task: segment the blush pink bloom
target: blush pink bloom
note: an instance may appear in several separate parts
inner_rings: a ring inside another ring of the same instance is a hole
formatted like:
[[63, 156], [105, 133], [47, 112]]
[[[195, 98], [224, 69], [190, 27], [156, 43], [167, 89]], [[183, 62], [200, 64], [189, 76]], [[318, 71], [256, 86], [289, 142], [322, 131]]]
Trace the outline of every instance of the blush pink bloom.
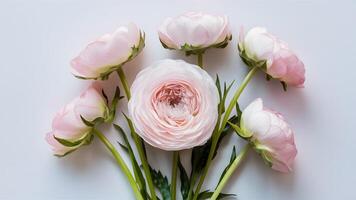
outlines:
[[199, 67], [180, 60], [170, 60], [168, 59], [157, 62], [141, 71], [137, 76], [131, 87], [132, 96], [128, 104], [129, 113], [135, 126], [137, 132], [146, 142], [155, 147], [169, 151], [173, 151], [191, 148], [205, 143], [211, 136], [217, 120], [218, 92], [213, 79], [203, 70]]
[[256, 27], [248, 31], [246, 35], [242, 32], [240, 34], [240, 38], [239, 45], [240, 55], [249, 61], [252, 61], [251, 65], [265, 61], [266, 63], [264, 71], [268, 74], [273, 78], [278, 79], [284, 82], [288, 85], [299, 87], [303, 87], [305, 80], [305, 70], [303, 62], [292, 52], [284, 41], [282, 41], [273, 35], [267, 32], [266, 28]]
[[293, 132], [290, 127], [286, 122], [281, 114], [264, 107], [261, 99], [256, 99], [243, 111], [241, 121], [241, 127], [242, 131], [248, 133], [248, 135], [252, 135], [251, 141], [254, 146], [256, 150], [272, 168], [278, 171], [284, 172], [288, 172], [292, 170], [292, 164], [296, 156], [297, 152], [296, 145], [295, 147]]
[[125, 26], [121, 26], [114, 32], [110, 34], [106, 34], [100, 37], [96, 40], [92, 42], [76, 57], [71, 61], [71, 70], [74, 75], [80, 78], [89, 79], [95, 79], [102, 78], [108, 75], [126, 62], [134, 58], [142, 49], [144, 45], [144, 36], [136, 24], [130, 23]]
[[186, 51], [197, 50], [197, 51], [205, 49], [211, 47], [222, 47], [226, 46], [229, 40], [231, 40], [231, 34], [227, 17], [223, 16], [213, 15], [200, 12], [189, 12], [173, 18], [167, 18], [160, 26], [158, 31], [159, 37], [164, 46], [168, 48]]
[[55, 155], [62, 156], [78, 148], [82, 145], [86, 143], [91, 139], [91, 135], [92, 127], [87, 126], [82, 120], [81, 116], [88, 121], [92, 121], [99, 117], [106, 118], [108, 114], [108, 109], [105, 101], [96, 88], [92, 85], [78, 97], [73, 100], [68, 104], [61, 109], [55, 116], [52, 122], [52, 131], [46, 135], [46, 139], [48, 143], [52, 146], [53, 151]]

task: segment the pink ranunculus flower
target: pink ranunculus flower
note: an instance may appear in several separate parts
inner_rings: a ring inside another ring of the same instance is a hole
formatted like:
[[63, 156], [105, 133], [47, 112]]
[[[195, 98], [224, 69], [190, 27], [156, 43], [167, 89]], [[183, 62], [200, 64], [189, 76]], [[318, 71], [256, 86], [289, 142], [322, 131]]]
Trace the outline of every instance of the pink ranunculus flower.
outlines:
[[199, 67], [185, 62], [181, 60], [172, 60], [168, 59], [159, 61], [141, 71], [137, 76], [131, 87], [132, 96], [128, 104], [128, 110], [134, 124], [137, 132], [146, 142], [155, 147], [169, 151], [173, 151], [191, 148], [205, 143], [211, 136], [217, 120], [218, 112], [218, 92], [213, 80], [207, 73]]
[[76, 57], [71, 61], [71, 70], [74, 75], [79, 78], [88, 79], [107, 79], [111, 72], [115, 71], [125, 63], [137, 56], [140, 53], [144, 46], [144, 34], [135, 23], [130, 23], [125, 26], [121, 26], [114, 32], [110, 34], [106, 34], [100, 37], [96, 40], [92, 42]]
[[52, 131], [46, 135], [46, 140], [52, 147], [54, 154], [58, 156], [63, 156], [70, 152], [74, 151], [81, 146], [90, 142], [92, 137], [92, 127], [87, 125], [83, 122], [82, 117], [89, 122], [93, 121], [100, 118], [106, 119], [109, 115], [109, 111], [104, 99], [100, 94], [95, 86], [92, 85], [78, 97], [73, 100], [68, 104], [61, 109], [55, 116], [52, 122]]
[[293, 132], [288, 124], [287, 124], [282, 115], [274, 111], [264, 107], [263, 104], [262, 99], [259, 98], [254, 101], [243, 111], [241, 121], [241, 130], [248, 135], [251, 135], [250, 141], [258, 153], [262, 156], [266, 163], [270, 165], [274, 169], [283, 172], [288, 172], [292, 170], [292, 164], [296, 156], [297, 152], [296, 146], [294, 142], [294, 137]]
[[244, 62], [251, 67], [259, 66], [262, 67], [265, 72], [273, 78], [278, 79], [283, 82], [289, 85], [297, 87], [303, 87], [305, 79], [305, 70], [303, 62], [293, 53], [284, 41], [282, 41], [273, 35], [267, 32], [266, 28], [256, 27], [248, 31], [245, 36], [241, 31], [240, 36], [239, 47], [240, 55]]
[[203, 53], [207, 48], [212, 47], [222, 48], [226, 46], [228, 42], [232, 37], [229, 26], [228, 20], [226, 16], [221, 16], [208, 14], [200, 12], [189, 12], [173, 18], [168, 18], [163, 22], [159, 28], [158, 32], [160, 40], [165, 48], [180, 50], [184, 51], [188, 54], [194, 54]]

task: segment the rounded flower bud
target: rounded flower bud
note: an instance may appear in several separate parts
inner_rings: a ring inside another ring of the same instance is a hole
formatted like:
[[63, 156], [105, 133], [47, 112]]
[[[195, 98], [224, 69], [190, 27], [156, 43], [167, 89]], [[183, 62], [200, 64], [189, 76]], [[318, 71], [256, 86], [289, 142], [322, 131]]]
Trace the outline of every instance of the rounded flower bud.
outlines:
[[128, 25], [119, 27], [116, 31], [110, 34], [106, 34], [102, 36], [96, 40], [92, 42], [76, 57], [71, 61], [71, 70], [74, 75], [79, 78], [88, 79], [107, 79], [111, 72], [115, 71], [125, 63], [134, 58], [140, 53], [144, 46], [144, 34], [140, 30], [137, 25], [133, 23], [129, 23]]
[[199, 67], [180, 60], [170, 60], [168, 59], [157, 62], [141, 71], [137, 76], [131, 87], [132, 96], [128, 104], [128, 110], [136, 129], [137, 133], [148, 143], [153, 146], [164, 150], [173, 151], [191, 148], [205, 143], [211, 136], [217, 120], [218, 112], [218, 92], [213, 80], [207, 73]]
[[251, 135], [250, 141], [253, 145], [256, 151], [260, 154], [267, 164], [277, 171], [288, 172], [292, 170], [292, 165], [297, 153], [296, 145], [295, 147], [293, 132], [290, 127], [286, 122], [281, 114], [264, 107], [261, 99], [256, 99], [243, 111], [241, 121], [241, 129], [247, 135]]
[[166, 48], [180, 50], [184, 51], [188, 54], [196, 54], [203, 53], [208, 47], [224, 48], [232, 37], [228, 24], [228, 20], [226, 16], [220, 16], [207, 14], [200, 12], [189, 12], [182, 15], [178, 16], [174, 18], [168, 18], [163, 22], [159, 28], [158, 32], [161, 43]]
[[100, 118], [104, 119], [108, 117], [109, 111], [104, 99], [100, 94], [94, 87], [95, 86], [91, 86], [78, 97], [73, 100], [68, 104], [61, 109], [55, 116], [52, 122], [52, 131], [46, 135], [47, 142], [51, 145], [55, 155], [59, 156], [63, 156], [70, 152], [75, 150], [84, 144], [88, 144], [91, 140], [92, 136], [91, 131], [92, 131], [92, 127], [82, 121], [85, 120], [91, 122]]
[[282, 41], [273, 35], [267, 32], [266, 28], [256, 27], [248, 31], [244, 37], [242, 32], [240, 35], [239, 47], [240, 55], [244, 62], [251, 67], [261, 67], [267, 74], [273, 78], [278, 79], [283, 82], [289, 85], [297, 87], [303, 87], [305, 79], [305, 70], [303, 62], [290, 50], [286, 43]]

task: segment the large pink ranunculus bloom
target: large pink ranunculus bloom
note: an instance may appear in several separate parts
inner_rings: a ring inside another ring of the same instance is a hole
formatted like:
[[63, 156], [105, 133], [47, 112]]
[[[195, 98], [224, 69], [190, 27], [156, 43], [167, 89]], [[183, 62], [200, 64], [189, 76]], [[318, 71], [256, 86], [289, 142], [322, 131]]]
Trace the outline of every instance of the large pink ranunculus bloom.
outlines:
[[286, 122], [281, 114], [264, 107], [261, 99], [256, 99], [243, 111], [241, 121], [241, 128], [243, 132], [248, 133], [248, 135], [252, 135], [250, 142], [252, 143], [256, 150], [272, 168], [278, 171], [284, 172], [288, 172], [292, 170], [292, 164], [297, 154], [297, 150], [294, 141], [294, 137], [293, 132], [290, 127]]
[[299, 87], [303, 87], [305, 79], [305, 70], [303, 62], [293, 53], [284, 41], [282, 41], [273, 35], [267, 32], [266, 28], [256, 27], [248, 31], [244, 37], [244, 33], [240, 33], [240, 37], [239, 46], [240, 54], [242, 58], [246, 63], [252, 67], [255, 65], [259, 65], [265, 62], [265, 65], [262, 65], [264, 71], [268, 74], [273, 78], [278, 79], [284, 82], [288, 85]]
[[206, 48], [213, 47], [225, 47], [231, 38], [231, 34], [227, 17], [223, 16], [213, 15], [200, 12], [189, 12], [182, 15], [178, 16], [174, 18], [167, 18], [160, 26], [158, 31], [160, 39], [163, 45], [167, 48], [181, 50], [191, 53], [199, 53], [203, 52]]
[[137, 76], [131, 87], [132, 96], [128, 104], [128, 110], [138, 134], [148, 143], [156, 147], [164, 150], [173, 151], [191, 148], [205, 143], [211, 136], [217, 120], [218, 92], [213, 80], [207, 73], [199, 67], [180, 60], [170, 60], [169, 59], [159, 61], [141, 71]]
[[86, 125], [82, 120], [81, 116], [88, 121], [92, 121], [98, 118], [104, 118], [108, 117], [108, 109], [104, 99], [103, 98], [95, 87], [92, 85], [78, 97], [73, 100], [68, 104], [61, 109], [55, 116], [52, 122], [52, 131], [47, 134], [46, 137], [47, 142], [51, 145], [55, 155], [63, 156], [72, 151], [89, 142], [91, 138], [92, 127]]
[[73, 74], [77, 77], [85, 79], [104, 79], [108, 77], [108, 75], [126, 62], [132, 59], [141, 51], [144, 46], [144, 37], [143, 32], [141, 32], [137, 25], [133, 23], [130, 23], [125, 26], [121, 26], [114, 32], [110, 34], [106, 34], [102, 36], [96, 40], [92, 42], [76, 57], [71, 61], [71, 70]]

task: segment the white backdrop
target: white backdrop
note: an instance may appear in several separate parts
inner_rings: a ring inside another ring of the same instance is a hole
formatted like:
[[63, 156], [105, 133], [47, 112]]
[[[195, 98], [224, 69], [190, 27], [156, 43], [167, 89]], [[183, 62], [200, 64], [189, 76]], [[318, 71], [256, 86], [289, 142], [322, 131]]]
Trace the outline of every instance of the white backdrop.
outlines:
[[[213, 77], [218, 72], [223, 80], [240, 82], [247, 71], [237, 54], [237, 35], [240, 25], [249, 28], [258, 25], [264, 26], [289, 43], [302, 59], [307, 67], [305, 89], [291, 89], [286, 93], [282, 91], [279, 83], [275, 81], [267, 83], [261, 73], [255, 76], [241, 97], [240, 104], [242, 108], [257, 97], [262, 97], [266, 105], [283, 113], [295, 131], [296, 144], [299, 150], [293, 174], [280, 174], [266, 167], [258, 156], [251, 151], [224, 191], [236, 193], [239, 200], [313, 200], [356, 199], [355, 187], [356, 177], [356, 135], [353, 127], [356, 122], [355, 106], [356, 98], [355, 80], [356, 46], [356, 1], [268, 0], [231, 1], [225, 0], [135, 1], [101, 0], [96, 2], [87, 0], [0, 0], [0, 84], [2, 88], [0, 108], [1, 133], [0, 146], [0, 199], [71, 199], [75, 200], [98, 199], [134, 199], [131, 190], [125, 178], [99, 140], [62, 159], [52, 156], [49, 147], [44, 140], [44, 134], [50, 130], [51, 121], [56, 111], [79, 93], [89, 82], [76, 79], [69, 72], [69, 62], [88, 42], [105, 33], [113, 31], [119, 25], [133, 20], [146, 31], [146, 47], [139, 57], [125, 66], [130, 84], [138, 71], [156, 60], [166, 58], [179, 58], [195, 63], [195, 57], [186, 58], [180, 53], [176, 53], [162, 48], [155, 30], [165, 17], [177, 15], [186, 11], [197, 10], [228, 14], [233, 30], [233, 41], [223, 50], [209, 50], [205, 55], [205, 68]], [[241, 145], [240, 139], [232, 135], [223, 144], [225, 148], [215, 161], [204, 188], [214, 186], [230, 155], [232, 145]], [[171, 154], [149, 147], [149, 160], [155, 168], [161, 168], [165, 174], [170, 175]], [[119, 138], [110, 127], [103, 127], [104, 132], [114, 141]], [[117, 78], [114, 74], [106, 85], [110, 87], [118, 83]], [[124, 102], [117, 109], [126, 110]], [[185, 156], [189, 156], [189, 151], [184, 151]], [[117, 123], [124, 123], [119, 117]]]

